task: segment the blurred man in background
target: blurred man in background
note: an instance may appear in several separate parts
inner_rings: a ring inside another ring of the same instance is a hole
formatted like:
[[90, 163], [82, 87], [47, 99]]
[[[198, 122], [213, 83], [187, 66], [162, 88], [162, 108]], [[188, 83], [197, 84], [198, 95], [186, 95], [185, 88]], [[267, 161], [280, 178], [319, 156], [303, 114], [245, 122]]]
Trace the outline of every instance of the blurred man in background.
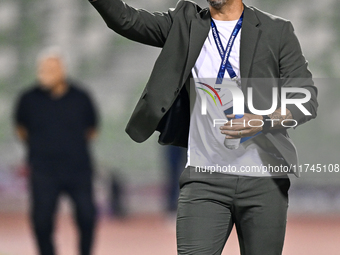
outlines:
[[27, 159], [30, 170], [31, 212], [31, 219], [40, 255], [55, 255], [55, 250], [53, 242], [54, 218], [58, 199], [61, 193], [66, 193], [71, 199], [75, 208], [76, 220], [80, 235], [80, 255], [91, 255], [95, 224], [95, 208], [93, 200], [92, 181], [92, 167], [90, 154], [88, 146], [90, 141], [96, 136], [97, 122], [97, 115], [93, 104], [88, 94], [66, 78], [65, 66], [59, 50], [55, 49], [47, 49], [38, 57], [37, 74], [37, 82], [33, 87], [23, 93], [20, 97], [15, 110], [15, 120], [17, 136], [27, 145], [28, 155]]

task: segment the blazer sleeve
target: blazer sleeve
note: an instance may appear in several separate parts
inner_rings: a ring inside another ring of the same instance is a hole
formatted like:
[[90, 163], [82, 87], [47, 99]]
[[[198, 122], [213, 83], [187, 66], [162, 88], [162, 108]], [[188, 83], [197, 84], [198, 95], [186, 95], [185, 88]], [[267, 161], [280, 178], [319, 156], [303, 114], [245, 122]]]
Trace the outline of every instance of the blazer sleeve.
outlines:
[[[311, 72], [308, 69], [308, 63], [304, 57], [298, 40], [294, 32], [294, 28], [290, 22], [286, 21], [283, 26], [281, 37], [279, 61], [280, 69], [280, 76], [282, 83], [281, 82], [282, 87], [303, 88], [308, 90], [311, 95], [311, 99], [302, 105], [312, 114], [310, 115], [306, 115], [294, 104], [287, 104], [287, 107], [293, 115], [293, 119], [297, 121], [298, 125], [302, 124], [311, 119], [316, 117], [318, 104], [317, 101], [317, 89], [314, 85]], [[298, 99], [305, 98], [305, 95], [300, 93], [291, 93], [287, 94], [287, 99]]]
[[96, 0], [90, 2], [100, 14], [106, 23], [108, 27], [123, 36], [134, 41], [153, 46], [159, 47], [163, 47], [173, 22], [173, 18], [179, 10], [183, 7], [184, 1], [179, 1], [175, 9], [171, 9], [167, 12], [149, 12], [143, 9], [137, 9], [132, 7], [120, 0]]

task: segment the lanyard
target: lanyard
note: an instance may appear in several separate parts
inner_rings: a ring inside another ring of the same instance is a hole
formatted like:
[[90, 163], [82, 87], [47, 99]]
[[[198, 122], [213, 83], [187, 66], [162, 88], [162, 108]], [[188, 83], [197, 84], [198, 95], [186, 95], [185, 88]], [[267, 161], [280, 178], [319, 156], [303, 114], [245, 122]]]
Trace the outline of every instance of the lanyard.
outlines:
[[211, 24], [213, 36], [220, 55], [222, 60], [221, 63], [216, 82], [216, 84], [221, 84], [225, 74], [225, 70], [227, 69], [229, 75], [232, 80], [237, 80], [237, 76], [230, 63], [229, 60], [230, 55], [232, 47], [238, 34], [241, 29], [243, 20], [243, 12], [235, 27], [229, 39], [227, 46], [225, 50], [223, 48], [222, 42], [219, 35], [215, 22], [211, 19]]

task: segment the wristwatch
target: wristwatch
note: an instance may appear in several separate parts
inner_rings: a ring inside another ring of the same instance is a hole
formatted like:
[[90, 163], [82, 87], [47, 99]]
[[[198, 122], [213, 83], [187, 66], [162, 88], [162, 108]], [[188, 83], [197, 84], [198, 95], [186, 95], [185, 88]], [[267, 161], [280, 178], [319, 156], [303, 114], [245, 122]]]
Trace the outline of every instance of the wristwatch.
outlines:
[[262, 132], [264, 133], [268, 133], [271, 127], [272, 123], [272, 121], [268, 121], [272, 119], [267, 115], [264, 115], [262, 116], [263, 118], [263, 123], [264, 123], [262, 127]]

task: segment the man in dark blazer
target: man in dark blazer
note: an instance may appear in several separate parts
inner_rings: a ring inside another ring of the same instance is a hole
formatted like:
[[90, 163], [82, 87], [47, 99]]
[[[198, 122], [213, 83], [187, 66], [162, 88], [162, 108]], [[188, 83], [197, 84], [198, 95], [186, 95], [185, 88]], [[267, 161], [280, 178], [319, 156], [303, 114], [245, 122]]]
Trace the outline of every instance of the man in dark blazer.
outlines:
[[[261, 132], [266, 142], [264, 146], [266, 152], [274, 151], [284, 162], [284, 166], [294, 166], [298, 163], [296, 150], [287, 133], [286, 128], [282, 126], [282, 121], [299, 125], [315, 117], [318, 104], [316, 100], [317, 90], [313, 84], [312, 76], [307, 67], [307, 62], [302, 54], [300, 46], [290, 22], [245, 5], [239, 0], [208, 0], [209, 8], [202, 8], [190, 1], [179, 1], [176, 7], [166, 12], [151, 13], [145, 10], [133, 8], [120, 0], [93, 0], [92, 4], [104, 19], [108, 27], [125, 37], [141, 43], [162, 48], [146, 86], [127, 126], [126, 131], [135, 142], [144, 142], [156, 130], [160, 132], [159, 143], [187, 147], [192, 110], [189, 97], [193, 92], [190, 85], [193, 75], [192, 71], [195, 66], [211, 30], [212, 18], [216, 21], [234, 21], [243, 18], [239, 51], [239, 85], [246, 98], [248, 90], [252, 86], [255, 109], [270, 109], [272, 87], [285, 88], [301, 88], [310, 93], [310, 99], [302, 105], [288, 104], [286, 109], [277, 108], [273, 113], [263, 116], [247, 112], [241, 120], [273, 121], [271, 126], [256, 127], [248, 125], [240, 126], [227, 124], [221, 127], [221, 132], [229, 139], [249, 137]], [[233, 226], [236, 226], [240, 244], [241, 254], [257, 254], [266, 255], [281, 254], [284, 238], [288, 200], [289, 178], [268, 178], [248, 177], [237, 175], [223, 175], [229, 178], [211, 178], [203, 174], [198, 177], [190, 174], [194, 166], [189, 162], [180, 179], [181, 194], [179, 200], [177, 223], [178, 254], [220, 254]], [[286, 95], [290, 99], [303, 99], [305, 95], [293, 92]], [[257, 84], [252, 78], [260, 78], [264, 81], [273, 79], [275, 83]], [[302, 112], [302, 106], [308, 111], [308, 115]], [[281, 103], [279, 94], [277, 102]]]

